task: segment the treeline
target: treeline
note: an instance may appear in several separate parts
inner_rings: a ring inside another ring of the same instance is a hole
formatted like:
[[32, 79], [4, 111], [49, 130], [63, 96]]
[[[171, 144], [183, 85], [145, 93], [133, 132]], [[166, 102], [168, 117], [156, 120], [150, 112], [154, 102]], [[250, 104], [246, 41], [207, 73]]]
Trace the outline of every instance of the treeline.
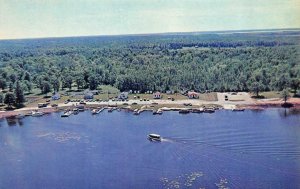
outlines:
[[61, 90], [63, 88], [70, 88], [75, 85], [80, 89], [88, 88], [95, 89], [101, 84], [113, 85], [122, 91], [130, 90], [149, 91], [163, 91], [170, 90], [179, 91], [183, 89], [201, 91], [253, 91], [258, 93], [259, 91], [282, 90], [286, 88], [291, 88], [296, 92], [299, 87], [300, 69], [299, 58], [300, 52], [298, 35], [287, 35], [284, 31], [282, 36], [278, 34], [274, 35], [248, 34], [215, 35], [168, 35], [113, 37], [97, 37], [77, 38], [71, 38], [10, 41], [0, 42], [0, 88], [14, 91], [17, 80], [24, 92], [29, 92], [36, 87], [44, 93]]

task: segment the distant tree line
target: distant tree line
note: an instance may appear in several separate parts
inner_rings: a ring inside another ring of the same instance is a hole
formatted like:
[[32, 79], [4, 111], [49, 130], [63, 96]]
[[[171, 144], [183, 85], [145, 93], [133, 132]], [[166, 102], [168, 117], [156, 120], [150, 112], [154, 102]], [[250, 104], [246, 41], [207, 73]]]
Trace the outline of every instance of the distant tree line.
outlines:
[[228, 36], [208, 35], [192, 35], [178, 36], [174, 35], [141, 37], [135, 37], [81, 38], [43, 39], [37, 40], [0, 42], [0, 89], [6, 89], [15, 95], [15, 100], [11, 97], [6, 97], [15, 103], [20, 103], [24, 100], [21, 94], [31, 92], [33, 88], [39, 88], [43, 94], [60, 90], [65, 88], [70, 89], [74, 85], [79, 89], [96, 89], [98, 85], [102, 84], [115, 86], [122, 91], [133, 90], [144, 92], [149, 90], [154, 91], [161, 91], [172, 90], [176, 91], [193, 89], [197, 91], [254, 91], [258, 96], [260, 91], [281, 90], [289, 88], [296, 93], [300, 86], [299, 37], [292, 35], [275, 36], [271, 35], [252, 34], [250, 35], [232, 35]]

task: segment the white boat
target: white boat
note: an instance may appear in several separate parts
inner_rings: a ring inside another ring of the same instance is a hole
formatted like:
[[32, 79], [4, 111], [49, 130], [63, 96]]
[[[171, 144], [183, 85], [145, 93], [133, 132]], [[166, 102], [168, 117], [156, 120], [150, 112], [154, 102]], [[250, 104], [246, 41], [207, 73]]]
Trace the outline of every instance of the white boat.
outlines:
[[148, 137], [149, 140], [152, 141], [161, 141], [161, 136], [157, 134], [149, 134]]
[[93, 114], [98, 114], [99, 113], [97, 109], [92, 109], [91, 112]]
[[102, 112], [105, 108], [97, 108], [99, 109], [95, 109], [91, 110], [91, 113], [94, 114], [98, 114]]
[[74, 112], [72, 111], [69, 111], [65, 112], [65, 113], [60, 116], [62, 117], [68, 117]]
[[36, 111], [32, 111], [31, 115], [34, 117], [38, 117], [44, 115], [44, 113], [42, 112]]
[[163, 113], [162, 110], [158, 109], [160, 110], [155, 111], [157, 110], [153, 110], [153, 115], [161, 115]]

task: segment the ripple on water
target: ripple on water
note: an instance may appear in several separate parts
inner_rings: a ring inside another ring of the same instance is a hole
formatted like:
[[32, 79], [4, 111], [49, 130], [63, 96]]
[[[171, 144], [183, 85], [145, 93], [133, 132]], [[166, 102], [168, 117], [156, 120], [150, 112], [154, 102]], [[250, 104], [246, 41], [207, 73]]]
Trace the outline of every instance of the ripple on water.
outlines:
[[[79, 134], [75, 132], [58, 132], [56, 133], [52, 132], [48, 132], [46, 133], [41, 133], [37, 134], [37, 137], [40, 138], [45, 138], [53, 140], [57, 142], [62, 143], [70, 141], [79, 141], [84, 138]], [[88, 139], [85, 138], [83, 141], [83, 142], [88, 143]]]

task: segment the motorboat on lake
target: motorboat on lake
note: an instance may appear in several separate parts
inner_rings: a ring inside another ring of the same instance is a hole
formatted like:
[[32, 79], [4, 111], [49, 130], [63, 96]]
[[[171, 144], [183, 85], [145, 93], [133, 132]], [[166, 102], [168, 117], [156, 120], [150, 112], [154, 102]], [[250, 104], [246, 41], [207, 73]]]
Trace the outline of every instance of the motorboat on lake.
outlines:
[[148, 137], [149, 140], [152, 141], [161, 141], [161, 136], [157, 134], [149, 134]]

